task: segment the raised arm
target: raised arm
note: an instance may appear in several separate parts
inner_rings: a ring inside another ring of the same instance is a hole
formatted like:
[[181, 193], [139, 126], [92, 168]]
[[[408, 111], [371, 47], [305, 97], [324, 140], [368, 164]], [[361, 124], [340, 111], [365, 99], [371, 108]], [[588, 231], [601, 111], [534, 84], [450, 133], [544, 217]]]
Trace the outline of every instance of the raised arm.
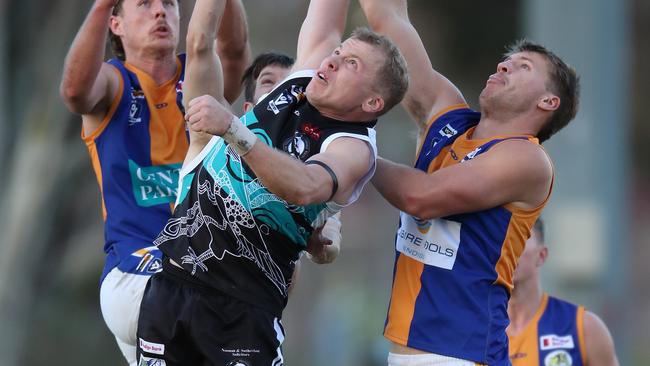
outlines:
[[349, 0], [311, 0], [307, 14], [303, 23], [299, 34], [296, 58], [296, 62], [293, 68], [294, 71], [305, 69], [313, 69], [318, 67], [324, 58], [330, 54], [336, 47], [340, 45], [345, 27], [347, 13], [349, 5]]
[[224, 97], [232, 105], [241, 93], [242, 85], [241, 80], [245, 70], [251, 62], [251, 52], [248, 40], [248, 29], [245, 10], [241, 0], [227, 0], [224, 12], [217, 35], [217, 52], [221, 62], [224, 76]]
[[465, 103], [463, 96], [457, 88], [446, 78], [434, 70], [418, 33], [409, 20], [406, 0], [359, 0], [369, 24], [373, 30], [392, 39], [400, 49], [407, 62], [410, 79], [408, 90], [403, 100], [402, 104], [419, 127], [423, 128], [434, 115], [446, 107], [457, 104]]
[[119, 86], [119, 80], [115, 71], [110, 65], [104, 63], [106, 41], [108, 34], [109, 21], [114, 6], [118, 0], [97, 0], [93, 5], [83, 24], [79, 30], [65, 59], [60, 91], [62, 99], [71, 112], [82, 114], [93, 114], [99, 117], [104, 116]]
[[[226, 103], [224, 96], [224, 81], [221, 63], [215, 49], [216, 43], [217, 30], [221, 22], [227, 0], [196, 0], [188, 26], [188, 31], [186, 39], [187, 55], [185, 77], [183, 88], [183, 103], [187, 111], [190, 100], [203, 95], [209, 95], [222, 103]], [[204, 147], [210, 139], [210, 135], [201, 133], [190, 129], [190, 145], [184, 162], [191, 161]]]

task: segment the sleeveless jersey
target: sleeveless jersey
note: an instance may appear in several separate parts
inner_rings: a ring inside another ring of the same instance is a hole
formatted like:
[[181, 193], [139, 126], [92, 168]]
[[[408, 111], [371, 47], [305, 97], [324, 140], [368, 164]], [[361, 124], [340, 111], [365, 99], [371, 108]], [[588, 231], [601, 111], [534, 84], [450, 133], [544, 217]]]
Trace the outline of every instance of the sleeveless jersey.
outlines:
[[536, 313], [524, 330], [519, 335], [509, 337], [509, 348], [510, 358], [513, 366], [581, 366], [586, 365], [586, 351], [584, 333], [584, 318], [585, 310], [583, 306], [579, 306], [545, 294]]
[[100, 188], [103, 208], [106, 261], [102, 275], [102, 281], [106, 274], [116, 266], [124, 272], [149, 275], [161, 269], [161, 254], [153, 245], [153, 241], [171, 215], [171, 206], [176, 199], [179, 171], [188, 147], [188, 141], [181, 104], [182, 96], [181, 90], [184, 74], [184, 54], [177, 57], [177, 72], [171, 80], [159, 86], [147, 74], [131, 65], [115, 59], [108, 61], [117, 71], [120, 82], [118, 92], [99, 128], [91, 134], [82, 136], [87, 146]]
[[[533, 210], [525, 210], [509, 204], [477, 212], [473, 212], [429, 220], [421, 220], [402, 212], [396, 239], [396, 249], [392, 293], [384, 333], [385, 337], [398, 344], [433, 353], [491, 365], [508, 365], [506, 328], [508, 324], [507, 307], [514, 269], [531, 229], [545, 202]], [[504, 140], [519, 139], [537, 143], [537, 139], [531, 136], [497, 136], [486, 139], [471, 139], [471, 134], [481, 115], [463, 105], [453, 106], [434, 117], [418, 153], [415, 167], [428, 173], [473, 159]]]
[[[243, 160], [219, 137], [214, 137], [197, 157], [186, 165], [181, 172], [179, 196], [173, 218], [167, 224], [155, 243], [163, 252], [181, 266], [199, 282], [231, 296], [260, 307], [279, 317], [286, 304], [288, 288], [295, 264], [314, 227], [320, 226], [327, 217], [342, 208], [332, 202], [303, 206], [292, 205], [268, 191]], [[374, 154], [367, 175], [358, 185], [348, 204], [356, 200], [363, 186], [374, 172], [376, 151], [375, 146], [374, 121], [366, 123], [343, 122], [322, 116], [306, 99], [304, 92], [314, 73], [302, 71], [292, 75], [280, 84], [241, 119], [260, 140], [270, 146], [284, 151], [302, 161], [326, 149], [328, 145], [338, 137], [351, 137], [366, 141]]]

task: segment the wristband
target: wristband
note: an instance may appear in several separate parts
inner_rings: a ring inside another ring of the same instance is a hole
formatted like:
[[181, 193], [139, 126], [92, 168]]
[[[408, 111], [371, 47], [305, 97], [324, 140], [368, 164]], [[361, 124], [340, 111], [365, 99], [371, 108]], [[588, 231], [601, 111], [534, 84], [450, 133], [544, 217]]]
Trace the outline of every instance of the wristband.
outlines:
[[237, 117], [233, 116], [230, 124], [227, 130], [222, 137], [240, 156], [246, 155], [253, 147], [257, 140], [256, 135], [245, 126]]

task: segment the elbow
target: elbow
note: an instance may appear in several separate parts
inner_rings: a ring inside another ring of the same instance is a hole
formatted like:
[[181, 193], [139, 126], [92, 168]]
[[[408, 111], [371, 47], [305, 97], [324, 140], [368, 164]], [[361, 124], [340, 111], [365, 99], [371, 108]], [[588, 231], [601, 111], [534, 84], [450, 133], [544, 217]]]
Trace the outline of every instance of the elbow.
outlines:
[[82, 92], [77, 88], [65, 83], [62, 83], [59, 90], [60, 96], [66, 106], [71, 112], [79, 114], [83, 114], [88, 112], [87, 110], [86, 103], [83, 92]]
[[208, 52], [213, 52], [215, 39], [203, 30], [193, 28], [189, 28], [186, 39], [186, 49], [188, 56], [200, 55], [204, 54]]
[[429, 202], [430, 201], [421, 195], [416, 192], [408, 192], [403, 195], [402, 202], [402, 207], [399, 208], [404, 212], [410, 215], [418, 218], [423, 220], [427, 220], [432, 219], [437, 217], [434, 211], [435, 205]]
[[314, 190], [306, 189], [302, 187], [294, 187], [296, 188], [287, 193], [287, 197], [285, 197], [287, 202], [298, 206], [304, 206], [318, 202], [317, 198], [314, 194]]

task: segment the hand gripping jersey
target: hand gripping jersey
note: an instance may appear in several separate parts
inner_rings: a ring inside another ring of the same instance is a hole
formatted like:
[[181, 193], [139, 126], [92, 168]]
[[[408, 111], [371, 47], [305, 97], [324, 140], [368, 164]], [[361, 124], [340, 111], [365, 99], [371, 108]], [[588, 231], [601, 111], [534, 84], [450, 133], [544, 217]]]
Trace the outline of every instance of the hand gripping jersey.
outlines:
[[[402, 212], [400, 216], [400, 224], [396, 237], [396, 254], [392, 292], [384, 334], [390, 341], [427, 352], [492, 365], [508, 365], [506, 326], [509, 322], [506, 310], [515, 266], [533, 225], [546, 201], [540, 206], [532, 210], [525, 210], [510, 204], [485, 210], [430, 220], [421, 220]], [[537, 139], [531, 136], [497, 136], [486, 139], [471, 139], [471, 135], [481, 115], [461, 105], [452, 107], [433, 118], [419, 152], [415, 167], [429, 173], [456, 164], [461, 164], [486, 152], [497, 143], [512, 139], [519, 139], [537, 143]]]
[[578, 306], [554, 297], [544, 294], [540, 305], [536, 313], [524, 330], [519, 335], [509, 338], [509, 354], [513, 366], [581, 366], [586, 365], [586, 352], [584, 332], [584, 318], [585, 310], [583, 306]]
[[[160, 249], [200, 282], [235, 298], [263, 308], [279, 317], [286, 303], [287, 291], [296, 261], [314, 227], [322, 225], [327, 217], [341, 208], [333, 202], [303, 206], [296, 206], [288, 203], [268, 191], [241, 158], [219, 137], [213, 137], [200, 154], [181, 171], [180, 192], [174, 215], [155, 242]], [[351, 137], [366, 141], [374, 154], [366, 176], [358, 185], [348, 204], [356, 200], [363, 186], [374, 172], [376, 151], [375, 146], [374, 121], [366, 123], [342, 122], [322, 116], [306, 99], [304, 92], [314, 73], [302, 71], [292, 75], [280, 84], [241, 119], [261, 139], [256, 143], [265, 143], [304, 161], [323, 150], [338, 137]]]
[[103, 208], [106, 261], [102, 276], [102, 280], [108, 272], [116, 266], [124, 272], [149, 275], [161, 269], [160, 252], [153, 247], [153, 241], [171, 215], [171, 205], [176, 200], [179, 170], [188, 147], [188, 141], [181, 105], [181, 89], [184, 73], [184, 54], [177, 58], [177, 71], [175, 76], [165, 84], [158, 86], [147, 74], [131, 65], [114, 59], [108, 62], [117, 70], [120, 83], [119, 90], [99, 128], [90, 135], [82, 137], [87, 146], [101, 191]]

